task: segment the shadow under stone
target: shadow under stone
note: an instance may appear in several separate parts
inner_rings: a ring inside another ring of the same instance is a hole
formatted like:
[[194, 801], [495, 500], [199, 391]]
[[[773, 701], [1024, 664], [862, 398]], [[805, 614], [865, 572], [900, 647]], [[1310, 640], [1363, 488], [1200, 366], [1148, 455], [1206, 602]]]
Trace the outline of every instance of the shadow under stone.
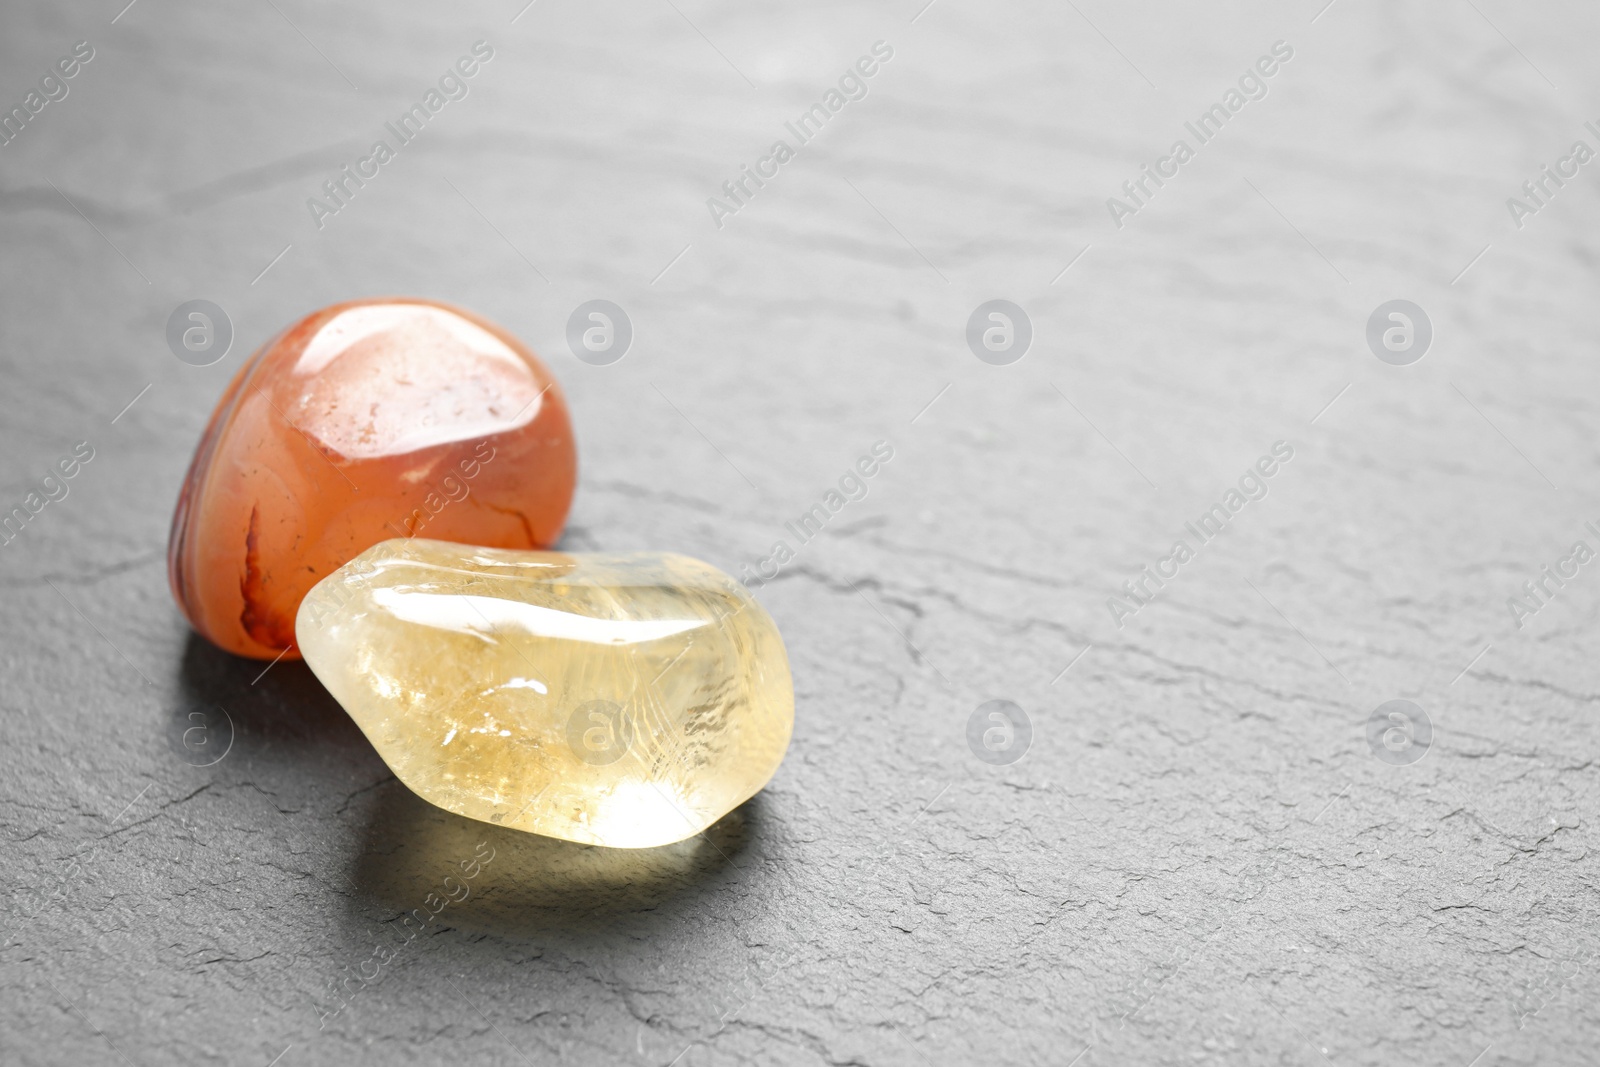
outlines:
[[567, 842], [468, 819], [433, 806], [396, 781], [384, 786], [367, 823], [365, 846], [352, 877], [354, 886], [379, 906], [400, 913], [397, 923], [411, 930], [448, 927], [515, 938], [531, 938], [557, 931], [568, 933], [609, 931], [646, 915], [650, 921], [669, 921], [725, 878], [761, 831], [763, 804], [760, 793], [701, 834], [671, 845], [645, 849], [615, 849]]
[[281, 745], [287, 756], [300, 757], [309, 749], [325, 756], [346, 756], [350, 751], [372, 753], [364, 735], [303, 661], [285, 659], [275, 664], [239, 657], [222, 650], [190, 632], [178, 675], [179, 703], [173, 710], [169, 729], [176, 731], [173, 741], [181, 746], [180, 755], [199, 766], [229, 739], [238, 747], [248, 738], [252, 755], [262, 755]]

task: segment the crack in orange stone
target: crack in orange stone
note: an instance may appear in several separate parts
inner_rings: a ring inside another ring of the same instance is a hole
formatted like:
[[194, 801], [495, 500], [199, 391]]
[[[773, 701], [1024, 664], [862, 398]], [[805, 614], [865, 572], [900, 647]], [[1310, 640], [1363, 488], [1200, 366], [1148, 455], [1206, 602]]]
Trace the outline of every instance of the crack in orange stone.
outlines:
[[521, 523], [528, 542], [527, 548], [539, 548], [539, 542], [526, 515], [519, 509], [499, 507], [493, 504], [485, 504], [490, 509], [503, 514], [513, 514], [517, 516]]
[[285, 649], [294, 644], [293, 626], [286, 627], [287, 620], [272, 611], [267, 602], [268, 595], [265, 587], [268, 579], [261, 564], [259, 546], [259, 508], [253, 504], [245, 544], [244, 571], [240, 579], [240, 592], [244, 603], [240, 617], [241, 626], [255, 640], [268, 648]]

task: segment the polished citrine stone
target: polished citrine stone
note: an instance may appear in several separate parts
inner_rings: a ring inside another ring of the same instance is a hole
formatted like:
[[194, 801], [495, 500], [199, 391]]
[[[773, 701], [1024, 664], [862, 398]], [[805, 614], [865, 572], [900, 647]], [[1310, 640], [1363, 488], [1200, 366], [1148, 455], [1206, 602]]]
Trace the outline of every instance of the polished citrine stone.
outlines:
[[422, 299], [361, 300], [325, 308], [298, 322], [259, 350], [239, 371], [214, 412], [181, 491], [169, 542], [169, 576], [177, 603], [198, 632], [232, 653], [266, 659], [293, 654], [295, 612], [308, 589], [364, 550], [387, 538], [417, 536], [498, 547], [543, 548], [557, 541], [570, 505], [576, 474], [575, 449], [567, 405], [550, 372], [525, 346], [501, 328], [459, 309]]
[[793, 724], [793, 689], [784, 645], [770, 616], [742, 585], [707, 563], [670, 553], [577, 554], [480, 548], [425, 539], [393, 540], [370, 549], [317, 585], [300, 608], [295, 633], [307, 664], [368, 737], [398, 778], [425, 800], [466, 817], [576, 842], [632, 849], [668, 844], [699, 833], [760, 790], [774, 774], [788, 746]]

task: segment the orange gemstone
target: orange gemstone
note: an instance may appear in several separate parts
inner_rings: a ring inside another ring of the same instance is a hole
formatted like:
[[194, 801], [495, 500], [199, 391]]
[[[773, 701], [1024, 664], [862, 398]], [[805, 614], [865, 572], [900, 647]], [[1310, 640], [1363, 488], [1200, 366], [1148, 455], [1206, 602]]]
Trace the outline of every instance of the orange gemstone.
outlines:
[[575, 489], [576, 456], [568, 409], [552, 374], [535, 355], [508, 332], [465, 311], [431, 301], [401, 298], [354, 301], [316, 311], [269, 342], [240, 369], [212, 415], [180, 494], [169, 541], [169, 576], [177, 603], [197, 631], [229, 652], [270, 660], [293, 648], [296, 611], [310, 587], [369, 547], [390, 538], [416, 536], [502, 548], [548, 548], [558, 539]]

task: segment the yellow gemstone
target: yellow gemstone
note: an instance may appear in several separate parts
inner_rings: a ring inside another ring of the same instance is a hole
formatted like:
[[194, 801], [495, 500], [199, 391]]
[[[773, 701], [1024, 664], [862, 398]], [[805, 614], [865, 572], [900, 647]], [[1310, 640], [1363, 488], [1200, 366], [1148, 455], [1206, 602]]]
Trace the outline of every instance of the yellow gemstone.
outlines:
[[425, 800], [462, 816], [571, 841], [630, 849], [670, 844], [700, 832], [759, 791], [773, 776], [787, 748], [793, 725], [793, 690], [785, 649], [772, 619], [743, 586], [707, 563], [671, 553], [585, 554], [491, 549], [424, 539], [396, 540], [375, 545], [321, 581], [303, 601], [296, 620], [296, 641], [309, 667], [357, 723], [398, 778]]

